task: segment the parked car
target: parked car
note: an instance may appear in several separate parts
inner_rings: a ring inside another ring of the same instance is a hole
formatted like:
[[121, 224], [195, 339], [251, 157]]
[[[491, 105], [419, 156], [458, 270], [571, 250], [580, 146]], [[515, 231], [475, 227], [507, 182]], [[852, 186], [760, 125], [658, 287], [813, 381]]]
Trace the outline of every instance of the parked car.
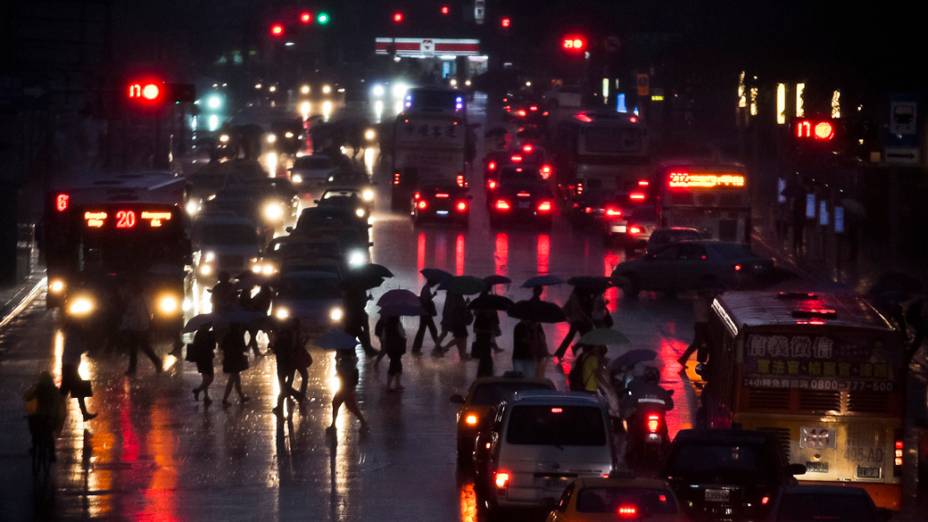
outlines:
[[782, 487], [797, 484], [794, 475], [805, 473], [805, 465], [788, 464], [781, 444], [774, 434], [758, 431], [720, 429], [722, 430], [680, 430], [673, 442], [662, 475], [669, 482], [688, 514], [696, 520], [761, 520], [769, 514], [771, 503]]
[[675, 292], [705, 288], [736, 288], [757, 281], [770, 274], [774, 267], [772, 259], [758, 256], [752, 253], [748, 245], [739, 243], [708, 240], [686, 241], [667, 245], [636, 259], [625, 261], [617, 266], [612, 275], [613, 282], [622, 289], [625, 296], [634, 298], [642, 291]]
[[891, 511], [877, 508], [867, 492], [861, 488], [846, 486], [823, 486], [807, 485], [783, 487], [773, 502], [768, 519], [769, 522], [808, 522], [852, 520], [856, 522], [886, 522], [893, 516]]

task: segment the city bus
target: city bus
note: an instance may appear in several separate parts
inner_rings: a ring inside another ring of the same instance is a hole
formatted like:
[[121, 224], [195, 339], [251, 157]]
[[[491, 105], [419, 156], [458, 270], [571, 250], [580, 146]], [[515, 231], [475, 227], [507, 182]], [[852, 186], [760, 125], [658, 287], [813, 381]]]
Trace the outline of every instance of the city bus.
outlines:
[[[79, 295], [86, 307], [102, 315], [121, 286], [132, 283], [147, 296], [159, 330], [179, 334], [182, 323], [183, 298], [187, 289], [191, 250], [184, 209], [186, 180], [168, 173], [150, 172], [96, 179], [60, 186], [49, 192], [42, 224], [43, 244], [48, 274], [48, 307], [59, 307]], [[113, 326], [105, 321], [100, 321], [103, 326]]]
[[711, 305], [708, 360], [703, 373], [707, 383], [702, 393], [702, 421], [713, 428], [733, 426], [772, 433], [780, 442], [789, 462], [803, 464], [807, 471], [796, 478], [811, 485], [853, 485], [866, 489], [879, 507], [900, 510], [902, 499], [904, 400], [903, 335], [861, 296], [804, 292], [767, 292], [727, 292], [716, 298]]
[[393, 135], [391, 193], [391, 206], [393, 210], [409, 210], [414, 193], [421, 188], [439, 187], [462, 191], [469, 185], [466, 174], [469, 131], [463, 119], [453, 115], [437, 113], [403, 113], [395, 119]]
[[695, 227], [701, 229], [712, 239], [750, 243], [751, 229], [751, 209], [746, 170], [743, 165], [735, 163], [715, 163], [687, 161], [663, 162], [658, 169], [659, 200], [658, 204], [659, 222], [662, 227]]

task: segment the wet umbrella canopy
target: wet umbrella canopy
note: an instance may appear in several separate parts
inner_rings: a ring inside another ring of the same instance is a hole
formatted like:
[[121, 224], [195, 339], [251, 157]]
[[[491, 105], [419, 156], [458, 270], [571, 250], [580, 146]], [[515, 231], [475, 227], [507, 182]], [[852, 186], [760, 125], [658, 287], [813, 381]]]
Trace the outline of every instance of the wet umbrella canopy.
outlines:
[[418, 306], [419, 304], [419, 297], [414, 293], [405, 289], [393, 289], [383, 294], [377, 302], [377, 305], [382, 307], [407, 305]]
[[567, 321], [566, 316], [561, 307], [554, 303], [537, 300], [524, 300], [516, 303], [509, 309], [508, 314], [515, 319], [535, 321], [543, 323], [557, 323]]
[[491, 275], [482, 279], [487, 285], [492, 286], [504, 284], [509, 284], [513, 281], [508, 277], [500, 275]]
[[482, 279], [471, 276], [457, 276], [443, 282], [439, 287], [439, 289], [458, 294], [465, 295], [477, 294], [482, 292], [487, 289], [487, 285]]
[[454, 275], [446, 271], [440, 269], [434, 268], [423, 268], [420, 272], [427, 280], [431, 284], [438, 284], [443, 282], [454, 277]]
[[382, 317], [395, 316], [401, 316], [414, 317], [423, 315], [425, 312], [418, 300], [416, 303], [395, 303], [382, 306], [380, 310], [380, 314]]
[[530, 288], [542, 286], [550, 286], [563, 284], [564, 281], [559, 277], [552, 275], [541, 275], [530, 278], [523, 283], [522, 288]]
[[488, 310], [507, 311], [514, 305], [513, 301], [503, 296], [488, 294], [490, 295], [482, 295], [474, 299], [468, 306], [470, 309], [477, 310]]

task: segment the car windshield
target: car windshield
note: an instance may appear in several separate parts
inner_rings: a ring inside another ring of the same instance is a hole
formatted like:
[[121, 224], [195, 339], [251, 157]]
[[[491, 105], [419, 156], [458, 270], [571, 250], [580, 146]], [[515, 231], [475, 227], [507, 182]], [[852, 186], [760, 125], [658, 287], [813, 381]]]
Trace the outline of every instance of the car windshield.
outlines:
[[357, 198], [357, 192], [353, 191], [344, 190], [340, 190], [334, 191], [330, 190], [325, 192], [322, 197], [323, 201], [324, 200], [335, 198]]
[[577, 501], [577, 511], [581, 513], [616, 513], [621, 506], [634, 506], [643, 517], [655, 515], [676, 514], [677, 510], [673, 495], [669, 490], [661, 489], [626, 487], [594, 487], [582, 489], [578, 494]]
[[453, 110], [455, 107], [456, 99], [460, 94], [450, 91], [423, 89], [416, 89], [410, 93], [411, 102], [413, 108], [421, 108], [444, 109]]
[[763, 448], [757, 445], [744, 445], [720, 443], [683, 443], [672, 454], [668, 464], [668, 475], [691, 481], [729, 481], [738, 483], [773, 477], [776, 468], [775, 463], [765, 456]]
[[316, 170], [332, 168], [333, 164], [332, 160], [328, 157], [324, 157], [304, 156], [306, 157], [297, 158], [294, 163], [294, 168], [299, 169], [307, 169]]
[[193, 235], [193, 239], [198, 242], [208, 244], [239, 245], [256, 245], [258, 241], [256, 231], [253, 226], [242, 224], [205, 224], [195, 227]]
[[601, 410], [592, 406], [536, 406], [523, 405], [514, 407], [510, 415], [506, 439], [508, 443], [515, 445], [587, 446], [603, 446], [607, 444], [606, 433]]
[[335, 299], [341, 297], [341, 291], [338, 280], [334, 278], [312, 277], [295, 277], [284, 277], [279, 284], [278, 293], [279, 297], [294, 299]]
[[749, 246], [735, 243], [718, 243], [713, 245], [710, 247], [722, 257], [728, 259], [733, 259], [747, 257], [753, 257], [753, 253], [751, 251]]
[[470, 402], [475, 405], [495, 405], [511, 396], [515, 392], [527, 390], [535, 390], [552, 389], [552, 387], [543, 383], [523, 382], [496, 382], [478, 385]]
[[865, 517], [873, 512], [873, 508], [865, 493], [858, 495], [850, 495], [846, 494], [834, 495], [808, 492], [810, 493], [791, 493], [783, 495], [780, 504], [778, 513], [775, 520], [779, 522], [813, 522], [828, 521], [869, 520]]

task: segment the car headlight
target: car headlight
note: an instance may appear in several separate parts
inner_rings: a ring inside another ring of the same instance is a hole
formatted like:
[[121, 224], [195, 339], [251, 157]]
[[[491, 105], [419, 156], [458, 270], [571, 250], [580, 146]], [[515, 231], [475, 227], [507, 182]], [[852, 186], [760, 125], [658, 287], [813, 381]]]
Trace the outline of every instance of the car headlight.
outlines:
[[370, 129], [366, 129], [364, 133], [364, 137], [366, 141], [371, 142], [375, 141], [377, 137], [377, 135], [376, 130], [368, 128]]
[[277, 223], [283, 220], [285, 211], [283, 205], [278, 202], [270, 202], [263, 205], [262, 213], [265, 220], [273, 223]]
[[331, 322], [336, 323], [341, 322], [344, 317], [344, 310], [339, 306], [334, 306], [329, 311], [329, 318]]
[[74, 317], [86, 317], [94, 312], [96, 305], [95, 301], [91, 296], [85, 295], [80, 295], [75, 297], [68, 303], [67, 310], [68, 315]]
[[290, 139], [294, 138], [294, 133], [290, 131], [286, 131], [288, 132], [285, 132], [284, 136], [286, 139]]
[[176, 296], [171, 294], [161, 294], [156, 301], [156, 308], [160, 315], [165, 316], [173, 316], [177, 314], [180, 309], [181, 305], [180, 299]]
[[359, 267], [367, 263], [367, 257], [363, 251], [357, 250], [351, 250], [348, 255], [348, 263], [350, 267]]
[[276, 274], [277, 270], [276, 266], [272, 263], [267, 263], [261, 264], [261, 275], [266, 276], [272, 276]]
[[362, 191], [361, 196], [363, 201], [368, 203], [373, 201], [375, 197], [375, 193], [373, 189], [367, 188]]
[[303, 177], [299, 174], [292, 174], [291, 177], [291, 182], [294, 184], [302, 184], [303, 182]]
[[275, 144], [277, 140], [277, 138], [276, 134], [272, 133], [268, 133], [266, 137], [266, 140], [268, 144]]
[[66, 288], [66, 284], [64, 280], [59, 278], [54, 278], [49, 280], [48, 287], [48, 292], [53, 295], [62, 295]]
[[206, 263], [211, 263], [215, 261], [216, 257], [216, 253], [212, 251], [208, 251], [204, 253], [203, 260]]
[[201, 264], [198, 270], [199, 275], [200, 275], [204, 277], [208, 277], [212, 275], [213, 271], [213, 267], [209, 264]]
[[474, 413], [468, 413], [464, 418], [464, 423], [469, 427], [476, 427], [479, 422], [479, 416]]
[[331, 94], [332, 91], [332, 87], [330, 85], [326, 84], [325, 83], [322, 87], [322, 94]]
[[192, 217], [198, 214], [201, 210], [202, 202], [198, 199], [189, 199], [185, 205], [185, 209], [188, 215]]
[[290, 318], [290, 310], [286, 307], [281, 306], [274, 309], [274, 317], [279, 320], [283, 321]]
[[356, 209], [355, 214], [358, 218], [365, 218], [367, 214], [366, 209], [360, 207]]

